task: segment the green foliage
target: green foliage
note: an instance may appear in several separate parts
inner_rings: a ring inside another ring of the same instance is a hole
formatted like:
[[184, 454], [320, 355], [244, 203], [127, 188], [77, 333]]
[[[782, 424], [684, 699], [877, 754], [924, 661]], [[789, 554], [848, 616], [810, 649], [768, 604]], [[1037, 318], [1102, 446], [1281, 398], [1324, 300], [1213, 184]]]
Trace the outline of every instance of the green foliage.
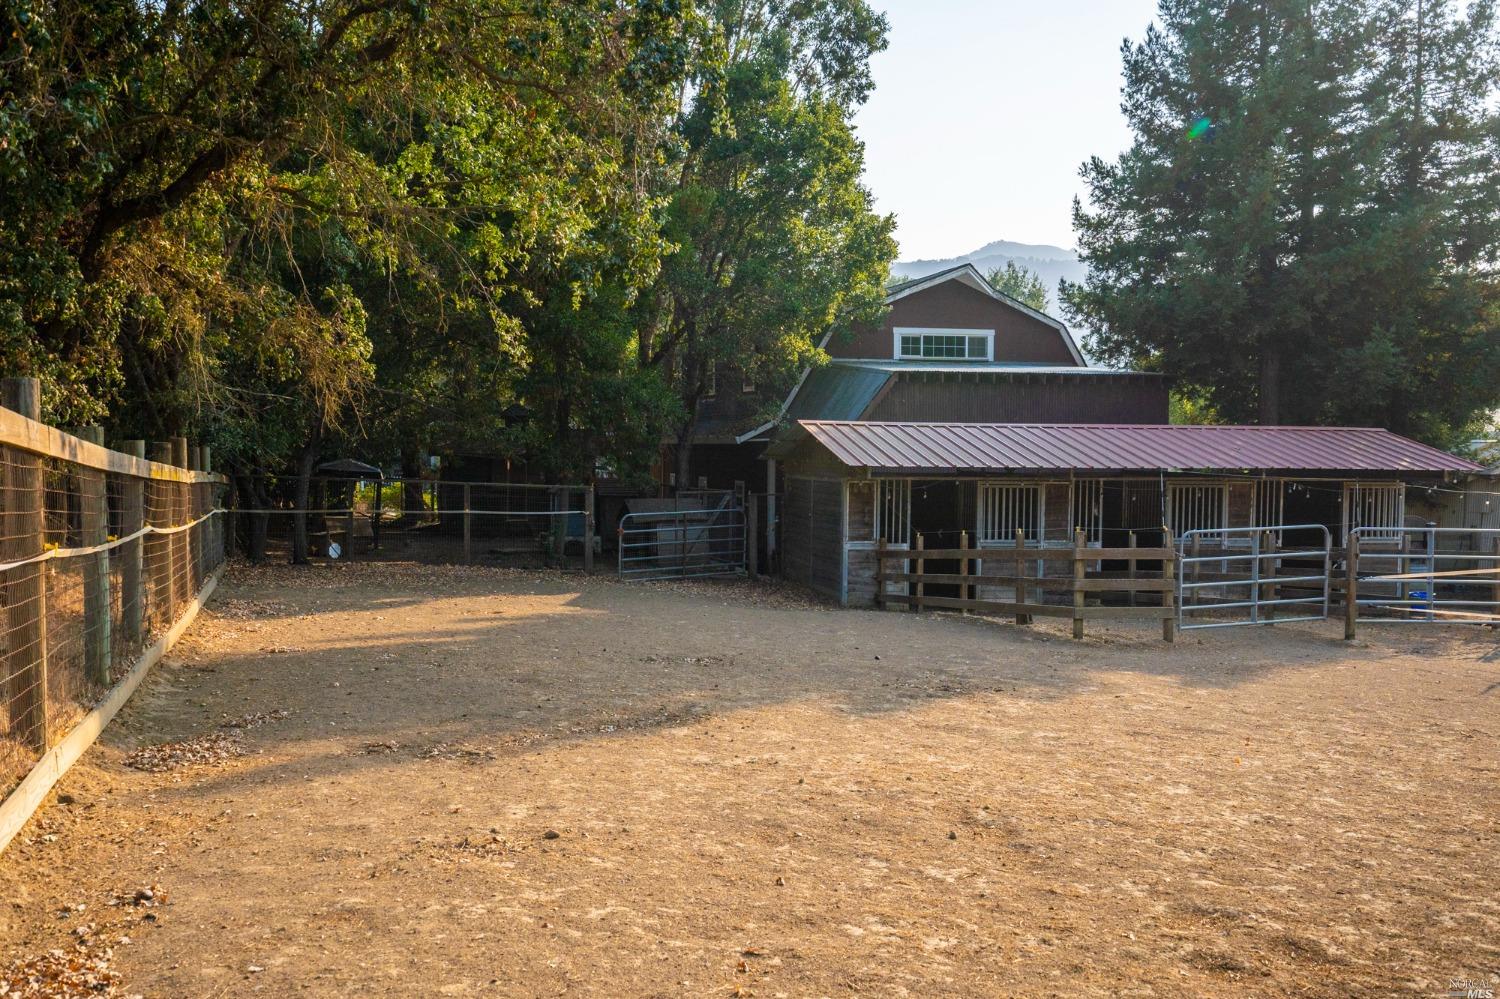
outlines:
[[1092, 202], [1073, 213], [1089, 278], [1063, 289], [1069, 317], [1096, 332], [1089, 349], [1103, 361], [1165, 371], [1228, 421], [1377, 424], [1447, 444], [1479, 413], [1500, 403], [1500, 290], [1494, 273], [1500, 250], [1500, 132], [1495, 9], [1491, 0], [1465, 4], [1436, 0], [1162, 0], [1158, 21], [1140, 42], [1124, 45], [1124, 110], [1137, 137], [1117, 162], [1093, 159], [1082, 168]]
[[1045, 283], [1040, 276], [1026, 268], [1018, 265], [1013, 261], [1007, 261], [1003, 268], [994, 268], [986, 277], [988, 282], [995, 290], [1016, 300], [1039, 312], [1047, 312], [1047, 291]]
[[874, 214], [870, 193], [862, 186], [863, 148], [852, 130], [851, 115], [869, 91], [868, 58], [885, 46], [885, 21], [861, 0], [817, 0], [809, 4], [760, 7], [719, 0], [708, 7], [708, 27], [696, 67], [698, 86], [679, 116], [671, 140], [663, 235], [672, 245], [650, 301], [657, 311], [641, 330], [640, 353], [644, 366], [675, 368], [674, 384], [680, 401], [679, 458], [681, 464], [713, 371], [727, 365], [743, 371], [772, 396], [817, 356], [822, 337], [877, 318], [883, 306], [883, 283], [895, 251], [892, 219]]
[[0, 87], [0, 371], [40, 375], [47, 417], [62, 423], [107, 422], [123, 436], [205, 438], [232, 470], [279, 474], [334, 450], [412, 467], [425, 452], [521, 455], [552, 477], [585, 478], [596, 458], [639, 478], [683, 413], [685, 396], [669, 376], [671, 358], [756, 357], [767, 371], [790, 371], [824, 331], [870, 312], [891, 246], [889, 221], [871, 213], [848, 112], [869, 90], [868, 54], [884, 45], [884, 20], [860, 0], [824, 0], [755, 10], [722, 2], [700, 12], [678, 0], [523, 2], [516, 0], [312, 0], [55, 3], [19, 0], [5, 10]]

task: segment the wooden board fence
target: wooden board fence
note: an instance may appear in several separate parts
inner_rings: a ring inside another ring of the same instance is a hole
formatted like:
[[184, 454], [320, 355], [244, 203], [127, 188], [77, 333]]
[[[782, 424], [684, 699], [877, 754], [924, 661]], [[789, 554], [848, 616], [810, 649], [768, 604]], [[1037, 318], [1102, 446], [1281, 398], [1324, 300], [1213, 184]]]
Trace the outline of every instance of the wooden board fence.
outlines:
[[[1019, 625], [1039, 616], [1071, 619], [1075, 638], [1083, 637], [1084, 622], [1107, 620], [1161, 620], [1164, 641], [1176, 640], [1175, 575], [1177, 557], [1169, 534], [1163, 547], [1090, 547], [1080, 530], [1072, 546], [1064, 548], [1027, 544], [1019, 534], [1013, 547], [971, 547], [965, 532], [959, 548], [927, 549], [919, 533], [910, 549], [888, 548], [883, 540], [877, 547], [876, 603], [878, 607], [904, 606], [916, 611], [939, 609], [994, 615], [1014, 615]], [[1013, 589], [1015, 600], [984, 599], [977, 594], [980, 587], [1007, 587]], [[994, 563], [1003, 561], [1014, 565], [1013, 572], [1001, 573], [971, 569], [971, 563]], [[959, 561], [960, 571], [928, 572], [925, 567], [930, 560]], [[1069, 576], [1048, 576], [1041, 573], [1045, 563], [1065, 563], [1071, 568]], [[928, 586], [958, 586], [958, 596], [929, 594]], [[1105, 561], [1127, 561], [1126, 571], [1102, 571], [1099, 564]], [[1142, 594], [1159, 594], [1160, 605], [1143, 605], [1137, 598]], [[906, 583], [910, 592], [902, 594], [888, 592], [887, 583]], [[1139, 568], [1140, 562], [1161, 562], [1162, 570], [1156, 574]], [[1122, 602], [1105, 605], [1101, 600], [1112, 593], [1122, 596]], [[1045, 602], [1046, 594], [1060, 594], [1059, 602]]]

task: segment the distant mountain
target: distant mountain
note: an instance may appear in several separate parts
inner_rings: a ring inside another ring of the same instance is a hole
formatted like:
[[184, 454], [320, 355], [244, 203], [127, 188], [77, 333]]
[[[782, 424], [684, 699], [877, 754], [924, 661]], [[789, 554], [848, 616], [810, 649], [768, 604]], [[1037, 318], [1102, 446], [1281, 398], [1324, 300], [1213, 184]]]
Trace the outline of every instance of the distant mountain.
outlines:
[[1048, 287], [1049, 312], [1061, 318], [1057, 305], [1057, 286], [1060, 278], [1081, 281], [1087, 272], [1074, 251], [1050, 245], [1037, 245], [998, 240], [969, 253], [953, 258], [900, 261], [892, 265], [892, 276], [900, 278], [917, 278], [967, 262], [972, 263], [985, 275], [1011, 261], [1039, 275]]

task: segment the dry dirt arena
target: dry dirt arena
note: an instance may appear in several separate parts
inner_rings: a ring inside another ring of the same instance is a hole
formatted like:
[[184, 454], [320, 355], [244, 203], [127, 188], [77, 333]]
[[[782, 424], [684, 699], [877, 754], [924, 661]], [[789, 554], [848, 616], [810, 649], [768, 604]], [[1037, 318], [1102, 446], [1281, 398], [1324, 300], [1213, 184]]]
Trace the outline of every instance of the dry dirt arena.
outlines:
[[232, 568], [208, 610], [0, 861], [0, 942], [8, 962], [60, 949], [120, 996], [727, 996], [1444, 995], [1455, 982], [1500, 982], [1500, 653], [1490, 630], [1369, 627], [1352, 647], [1335, 624], [1192, 633], [1170, 648], [1146, 627], [1100, 627], [1076, 644], [1056, 625], [827, 609], [772, 587], [747, 584], [623, 585], [608, 579], [496, 570], [349, 565], [304, 570]]

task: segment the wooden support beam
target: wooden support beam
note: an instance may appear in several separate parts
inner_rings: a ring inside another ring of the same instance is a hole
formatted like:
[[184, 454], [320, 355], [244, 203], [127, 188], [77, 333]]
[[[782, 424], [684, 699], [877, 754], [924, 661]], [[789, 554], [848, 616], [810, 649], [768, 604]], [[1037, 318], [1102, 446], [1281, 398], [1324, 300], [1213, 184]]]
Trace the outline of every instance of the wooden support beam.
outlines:
[[1351, 641], [1356, 638], [1358, 609], [1358, 587], [1359, 539], [1358, 535], [1351, 533], [1348, 539], [1346, 565], [1345, 604], [1345, 641]]
[[[1026, 569], [1028, 564], [1025, 551], [1025, 538], [1023, 529], [1017, 528], [1015, 532], [1015, 575], [1014, 594], [1017, 605], [1025, 605], [1027, 601]], [[1028, 625], [1032, 623], [1032, 618], [1030, 614], [1018, 610], [1015, 615], [1015, 624], [1020, 625]]]
[[1086, 563], [1083, 555], [1086, 545], [1086, 537], [1082, 529], [1075, 529], [1074, 541], [1073, 578], [1073, 605], [1074, 609], [1072, 635], [1073, 639], [1082, 639], [1084, 635], [1084, 621], [1082, 612], [1085, 604], [1085, 593], [1080, 585], [1086, 574]]
[[923, 609], [924, 585], [921, 577], [924, 570], [925, 560], [922, 554], [924, 547], [924, 536], [919, 532], [915, 538], [915, 569], [917, 576], [913, 605], [915, 611], [919, 612]]
[[[969, 579], [969, 559], [960, 559], [959, 584], [959, 598], [968, 602], [972, 597]], [[962, 531], [960, 535], [959, 548], [964, 549], [969, 548], [967, 531]], [[963, 609], [962, 614], [967, 615], [968, 611]]]
[[1173, 534], [1170, 528], [1164, 527], [1164, 545], [1169, 554], [1163, 561], [1163, 579], [1168, 585], [1163, 592], [1163, 607], [1162, 630], [1163, 640], [1170, 643], [1175, 641], [1177, 630], [1175, 599], [1175, 574], [1177, 566]]

